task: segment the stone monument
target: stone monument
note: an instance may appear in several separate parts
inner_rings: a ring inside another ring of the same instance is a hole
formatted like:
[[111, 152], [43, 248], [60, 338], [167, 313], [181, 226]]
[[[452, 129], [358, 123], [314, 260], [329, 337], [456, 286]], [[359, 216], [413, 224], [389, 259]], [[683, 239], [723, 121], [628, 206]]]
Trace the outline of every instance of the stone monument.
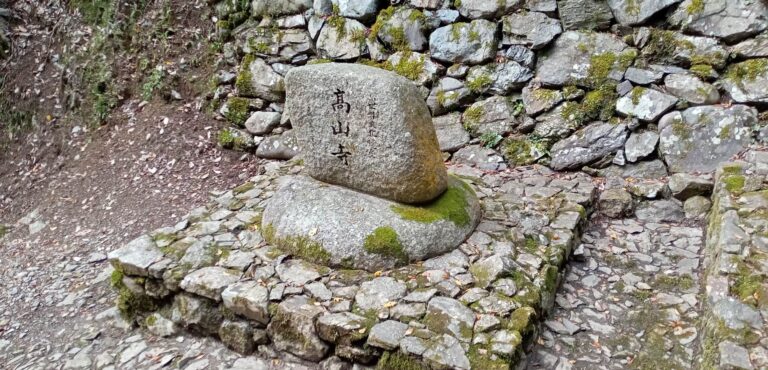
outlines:
[[362, 65], [328, 63], [295, 68], [286, 75], [286, 108], [302, 149], [306, 175], [288, 178], [266, 206], [262, 220], [262, 232], [269, 243], [289, 253], [319, 264], [373, 271], [393, 267], [445, 253], [455, 248], [467, 238], [479, 222], [481, 210], [477, 197], [472, 189], [457, 177], [448, 175], [442, 159], [429, 111], [416, 86], [410, 81], [392, 72]]

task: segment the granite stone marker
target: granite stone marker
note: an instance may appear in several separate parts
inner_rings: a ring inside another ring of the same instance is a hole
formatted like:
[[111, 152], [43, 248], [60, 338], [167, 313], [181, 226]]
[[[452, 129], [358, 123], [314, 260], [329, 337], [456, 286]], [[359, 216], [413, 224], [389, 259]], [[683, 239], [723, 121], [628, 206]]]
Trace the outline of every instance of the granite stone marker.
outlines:
[[394, 73], [380, 69], [361, 65], [328, 63], [292, 69], [286, 76], [287, 99], [286, 106], [303, 152], [306, 173], [317, 180], [350, 188], [395, 201], [407, 203], [418, 203], [433, 200], [447, 189], [447, 174], [429, 111], [416, 86], [410, 81]]

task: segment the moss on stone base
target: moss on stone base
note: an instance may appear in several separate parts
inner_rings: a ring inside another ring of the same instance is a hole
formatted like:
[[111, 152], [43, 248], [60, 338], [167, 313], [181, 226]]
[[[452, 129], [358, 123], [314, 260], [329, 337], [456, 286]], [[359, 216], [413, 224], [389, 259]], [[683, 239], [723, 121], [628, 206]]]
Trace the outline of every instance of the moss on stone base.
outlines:
[[397, 232], [392, 227], [379, 227], [366, 237], [364, 244], [364, 248], [367, 252], [393, 258], [397, 260], [398, 264], [407, 264], [409, 260], [409, 256], [404, 250], [402, 245], [398, 238]]
[[470, 223], [471, 219], [467, 208], [469, 204], [467, 200], [467, 195], [474, 196], [474, 191], [467, 185], [457, 178], [461, 185], [449, 185], [448, 189], [439, 197], [435, 200], [427, 204], [419, 206], [401, 205], [394, 205], [390, 208], [403, 219], [424, 223], [432, 223], [442, 220], [448, 220], [461, 227], [466, 226]]
[[312, 240], [309, 236], [297, 235], [284, 237], [280, 238], [276, 236], [274, 225], [270, 224], [263, 227], [262, 232], [263, 238], [271, 245], [285, 252], [311, 262], [323, 265], [327, 265], [330, 261], [331, 257], [330, 253], [319, 242]]

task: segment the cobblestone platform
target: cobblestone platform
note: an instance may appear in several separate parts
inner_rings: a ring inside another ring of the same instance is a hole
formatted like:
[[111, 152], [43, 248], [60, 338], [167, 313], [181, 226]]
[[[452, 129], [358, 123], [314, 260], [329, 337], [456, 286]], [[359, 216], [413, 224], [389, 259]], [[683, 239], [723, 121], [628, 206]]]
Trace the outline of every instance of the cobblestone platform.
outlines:
[[475, 232], [456, 251], [397, 269], [371, 273], [360, 270], [329, 269], [291, 256], [264, 242], [259, 229], [260, 217], [265, 201], [273, 195], [283, 175], [299, 173], [299, 163], [269, 163], [265, 173], [234, 189], [216, 195], [213, 203], [194, 210], [173, 226], [149, 232], [109, 255], [116, 269], [112, 276], [113, 285], [120, 290], [118, 305], [123, 315], [158, 336], [170, 336], [183, 329], [218, 338], [230, 348], [245, 355], [303, 365], [377, 365], [386, 368], [428, 365], [435, 368], [480, 369], [505, 369], [522, 362], [537, 333], [537, 322], [551, 311], [564, 264], [578, 240], [597, 190], [591, 177], [584, 174], [556, 174], [543, 167], [526, 167], [491, 174], [469, 167], [448, 168], [470, 184], [482, 201], [483, 218]]

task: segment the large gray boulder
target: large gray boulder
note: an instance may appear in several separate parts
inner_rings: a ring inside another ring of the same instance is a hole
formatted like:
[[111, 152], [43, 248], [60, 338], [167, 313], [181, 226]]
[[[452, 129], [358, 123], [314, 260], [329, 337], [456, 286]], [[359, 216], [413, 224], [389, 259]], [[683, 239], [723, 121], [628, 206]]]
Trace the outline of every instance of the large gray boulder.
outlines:
[[558, 0], [557, 5], [558, 11], [565, 30], [590, 30], [607, 28], [610, 26], [613, 16], [611, 9], [606, 1], [602, 0]]
[[731, 53], [739, 58], [763, 58], [768, 57], [768, 32], [763, 32], [763, 33], [751, 39], [746, 40], [736, 45], [731, 48]]
[[480, 64], [490, 60], [495, 56], [497, 45], [496, 24], [486, 20], [476, 20], [469, 23], [456, 23], [436, 29], [430, 36], [429, 43], [432, 58], [444, 62], [453, 63]]
[[108, 254], [108, 258], [111, 264], [117, 269], [129, 275], [144, 276], [150, 276], [149, 271], [149, 267], [155, 263], [163, 259], [164, 255], [162, 251], [158, 248], [154, 240], [148, 235], [142, 235], [119, 249], [113, 251]]
[[447, 192], [430, 203], [416, 206], [402, 204], [337, 186], [328, 185], [304, 176], [298, 176], [286, 181], [269, 202], [263, 214], [262, 227], [266, 241], [289, 253], [320, 264], [375, 271], [429, 258], [452, 250], [464, 241], [473, 230], [480, 218], [480, 206], [474, 192], [458, 178], [450, 177]]
[[470, 135], [463, 127], [461, 121], [461, 116], [458, 112], [433, 118], [433, 122], [436, 132], [441, 151], [454, 152], [467, 144], [470, 139]]
[[[564, 32], [557, 40], [552, 47], [547, 49], [540, 57], [537, 67], [536, 75], [543, 85], [558, 87], [573, 84], [581, 86], [589, 86], [591, 80], [610, 79], [619, 81], [636, 54], [636, 50], [627, 46], [621, 39], [610, 34], [575, 31]], [[596, 63], [610, 67], [605, 71], [597, 71], [589, 67]], [[594, 73], [605, 74], [595, 77]]]
[[676, 111], [665, 115], [659, 122], [660, 139], [659, 152], [668, 165], [670, 171], [674, 173], [683, 172], [710, 172], [715, 170], [719, 163], [727, 161], [734, 155], [745, 149], [749, 145], [751, 138], [751, 129], [757, 122], [757, 111], [753, 108], [742, 105], [735, 105], [727, 108], [719, 106], [702, 106], [690, 108], [682, 112]]
[[514, 112], [515, 106], [505, 96], [492, 96], [490, 98], [476, 102], [465, 111], [462, 118], [463, 125], [474, 136], [478, 137], [487, 134], [496, 134], [504, 136], [512, 132], [515, 127], [520, 123]]
[[344, 186], [396, 201], [410, 203], [430, 201], [443, 193], [447, 185], [447, 176], [429, 111], [415, 85], [404, 77], [381, 69], [359, 65], [329, 63], [291, 69], [286, 78], [288, 96], [286, 108], [304, 156], [306, 173], [321, 181]]
[[271, 321], [266, 329], [276, 349], [280, 351], [286, 351], [308, 361], [321, 361], [325, 356], [330, 348], [318, 335], [315, 326], [315, 319], [326, 312], [324, 308], [314, 305], [306, 296], [294, 296], [285, 300], [277, 306]]
[[424, 50], [428, 41], [424, 33], [426, 27], [425, 18], [422, 13], [417, 10], [406, 7], [399, 7], [389, 16], [382, 19], [384, 12], [380, 13], [377, 23], [381, 23], [376, 35], [380, 41], [394, 49], [418, 51]]
[[728, 93], [733, 100], [739, 103], [768, 103], [768, 57], [761, 59], [753, 59], [730, 66], [725, 76], [722, 80], [722, 86]]
[[537, 12], [530, 12], [526, 13], [517, 13], [506, 16], [502, 19], [503, 23], [504, 43], [509, 44], [521, 44], [529, 46], [534, 50], [542, 48], [549, 44], [554, 38], [562, 32], [562, 28], [560, 22], [556, 19], [551, 18], [543, 13]]
[[491, 65], [475, 66], [471, 68], [466, 77], [467, 84], [471, 87], [473, 92], [480, 94], [489, 92], [493, 94], [506, 95], [515, 90], [519, 90], [529, 81], [533, 78], [533, 73], [529, 68], [525, 67], [514, 61], [507, 61]]
[[320, 57], [335, 60], [349, 60], [358, 58], [363, 55], [366, 49], [365, 43], [360, 41], [366, 36], [367, 28], [361, 23], [352, 19], [338, 18], [343, 20], [342, 24], [335, 26], [327, 22], [320, 32], [317, 41], [317, 51]]
[[762, 31], [768, 29], [768, 5], [764, 1], [744, 0], [685, 0], [678, 8], [676, 12], [670, 16], [670, 21], [675, 24], [682, 24], [684, 30], [693, 33], [721, 38], [730, 43], [737, 42]]
[[612, 10], [615, 17], [621, 25], [632, 26], [642, 24], [656, 14], [674, 4], [678, 3], [683, 0], [608, 0], [608, 3]]
[[615, 124], [600, 122], [596, 122], [578, 131], [571, 136], [556, 143], [551, 149], [551, 167], [556, 170], [576, 169], [584, 165], [587, 165], [608, 155], [615, 154], [618, 149], [622, 148], [627, 138], [627, 132], [626, 125], [622, 124]]

